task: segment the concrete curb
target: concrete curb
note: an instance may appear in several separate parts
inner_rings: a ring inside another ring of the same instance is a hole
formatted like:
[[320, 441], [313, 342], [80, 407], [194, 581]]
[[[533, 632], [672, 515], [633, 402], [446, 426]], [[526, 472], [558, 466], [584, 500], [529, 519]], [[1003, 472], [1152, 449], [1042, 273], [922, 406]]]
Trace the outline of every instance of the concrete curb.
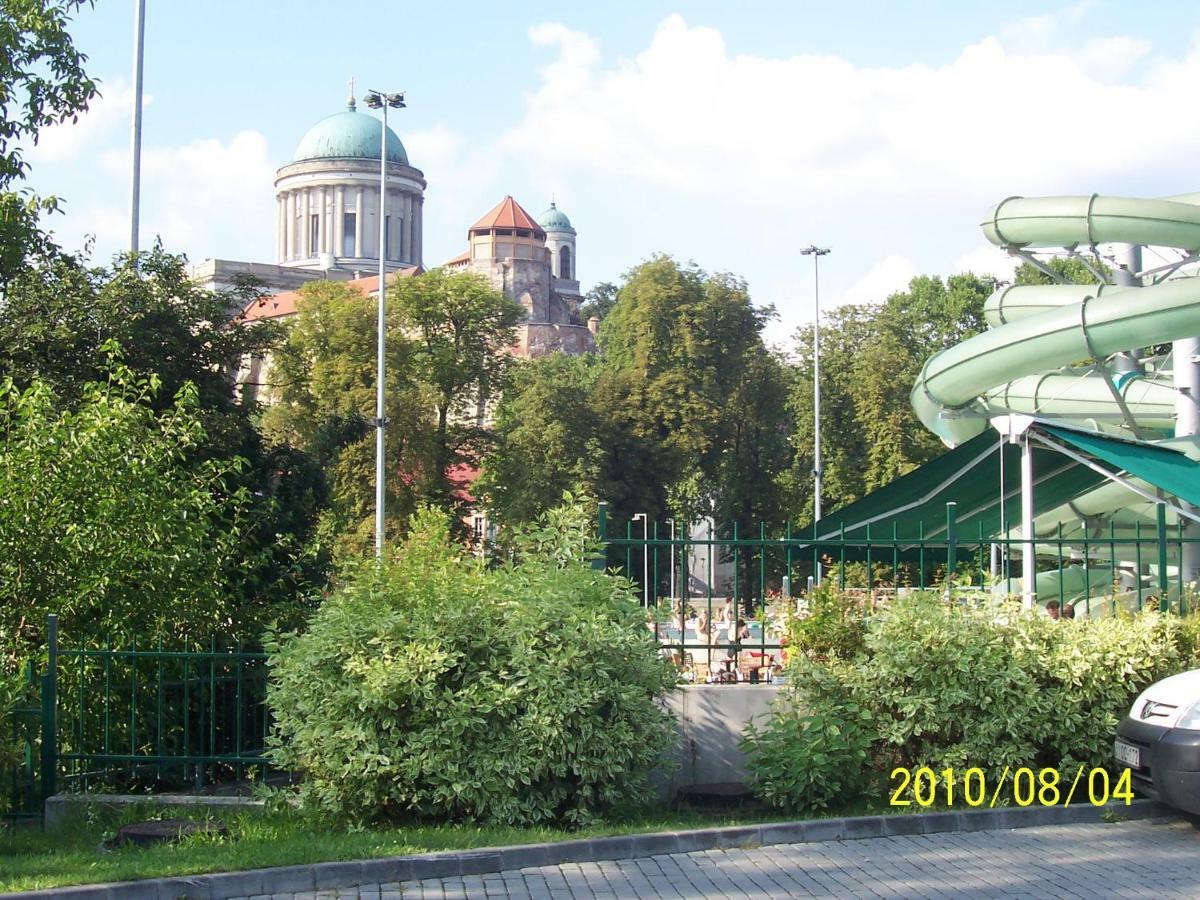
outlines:
[[1153, 800], [1136, 800], [1130, 805], [1006, 808], [908, 814], [832, 818], [749, 826], [616, 836], [552, 843], [532, 844], [346, 862], [329, 862], [243, 871], [51, 889], [5, 895], [22, 898], [59, 898], [63, 900], [131, 900], [138, 898], [217, 900], [274, 893], [310, 892], [357, 885], [472, 875], [573, 862], [590, 862], [719, 849], [754, 848], [769, 845], [954, 832], [1010, 829], [1050, 825], [1099, 823], [1108, 820], [1133, 820], [1179, 816], [1179, 812]]

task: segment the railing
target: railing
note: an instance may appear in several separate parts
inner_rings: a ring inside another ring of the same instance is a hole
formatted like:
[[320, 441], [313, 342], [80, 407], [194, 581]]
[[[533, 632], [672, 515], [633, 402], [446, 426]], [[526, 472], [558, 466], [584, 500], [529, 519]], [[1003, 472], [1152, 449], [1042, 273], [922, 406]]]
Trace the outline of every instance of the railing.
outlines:
[[195, 787], [243, 779], [248, 770], [263, 771], [269, 763], [262, 754], [270, 722], [266, 702], [267, 654], [240, 647], [222, 648], [212, 639], [205, 646], [184, 642], [172, 649], [158, 643], [151, 648], [129, 647], [60, 646], [55, 615], [48, 618], [45, 673], [37, 677], [29, 666], [30, 697], [40, 696], [40, 703], [11, 710], [11, 733], [24, 737], [24, 759], [6, 779], [11, 799], [7, 820], [40, 818], [44, 799], [63, 787], [73, 790], [108, 788], [123, 790]]
[[[1019, 594], [1022, 557], [1030, 545], [1020, 538], [990, 537], [979, 526], [973, 534], [958, 527], [954, 504], [947, 504], [946, 525], [937, 538], [899, 534], [894, 526], [882, 534], [868, 526], [853, 533], [817, 538], [786, 525], [782, 535], [769, 536], [761, 524], [749, 538], [734, 524], [726, 528], [696, 531], [633, 520], [614, 527], [602, 502], [597, 526], [606, 553], [603, 564], [632, 578], [642, 592], [649, 625], [664, 648], [687, 672], [689, 655], [694, 670], [699, 656], [719, 661], [721, 681], [731, 673], [746, 674], [745, 655], [759, 675], [776, 673], [786, 649], [782, 640], [787, 614], [804, 608], [806, 595], [815, 583], [831, 582], [869, 607], [912, 591], [938, 590], [948, 595], [1000, 597]], [[1200, 542], [1166, 523], [1161, 510], [1156, 528], [1110, 526], [1105, 533], [1064, 534], [1063, 527], [1034, 541], [1038, 602], [1056, 601], [1081, 617], [1096, 617], [1152, 604], [1161, 611], [1192, 612], [1195, 587], [1186, 583], [1178, 563], [1186, 546]], [[744, 619], [751, 636], [731, 640], [727, 628], [729, 617]], [[713, 635], [710, 624], [720, 619], [724, 634]], [[766, 656], [772, 657], [772, 666], [757, 665]]]

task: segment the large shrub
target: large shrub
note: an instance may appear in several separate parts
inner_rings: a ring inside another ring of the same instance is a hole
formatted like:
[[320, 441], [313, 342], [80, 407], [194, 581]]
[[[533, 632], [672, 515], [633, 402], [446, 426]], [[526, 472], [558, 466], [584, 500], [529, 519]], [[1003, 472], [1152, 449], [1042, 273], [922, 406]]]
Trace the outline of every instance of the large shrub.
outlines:
[[[955, 605], [928, 594], [898, 601], [870, 620], [863, 649], [851, 662], [794, 657], [788, 693], [768, 724], [746, 742], [760, 796], [779, 807], [808, 812], [828, 804], [826, 795], [839, 788], [843, 802], [873, 789], [879, 797], [892, 767], [983, 768], [991, 784], [997, 782], [1006, 766], [1054, 767], [1063, 772], [1078, 765], [1103, 766], [1108, 762], [1115, 726], [1139, 691], [1161, 677], [1196, 665], [1194, 626], [1176, 617], [1152, 613], [1093, 621], [1054, 622], [1043, 614], [1005, 608]], [[783, 760], [807, 760], [809, 771], [802, 777], [786, 770]]]
[[529, 536], [538, 546], [516, 562], [491, 570], [450, 543], [447, 517], [429, 510], [419, 513], [396, 560], [350, 573], [311, 621], [307, 632], [272, 640], [270, 700], [277, 724], [271, 752], [276, 765], [303, 771], [302, 800], [312, 808], [354, 822], [412, 817], [512, 824], [581, 823], [644, 794], [647, 774], [673, 742], [673, 724], [660, 702], [676, 678], [656, 650], [629, 582], [592, 569], [582, 530], [562, 520], [541, 523]]

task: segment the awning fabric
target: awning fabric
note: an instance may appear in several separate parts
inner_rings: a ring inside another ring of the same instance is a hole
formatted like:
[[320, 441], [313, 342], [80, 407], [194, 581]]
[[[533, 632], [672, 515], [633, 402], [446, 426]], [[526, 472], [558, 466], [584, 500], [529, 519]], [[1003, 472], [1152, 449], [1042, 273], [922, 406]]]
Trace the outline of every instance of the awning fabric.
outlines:
[[1119, 470], [1123, 470], [1193, 505], [1200, 505], [1200, 464], [1175, 449], [1158, 445], [1065, 428], [1039, 422], [1038, 429], [1069, 444], [1076, 449]]
[[[997, 433], [990, 430], [820, 520], [812, 531], [804, 528], [797, 537], [815, 536], [816, 541], [836, 540], [843, 534], [848, 541], [891, 539], [945, 541], [947, 520], [946, 503], [955, 501], [958, 541], [965, 543], [993, 536], [1020, 523], [1020, 447], [1003, 440]], [[1071, 446], [1114, 474], [1124, 471], [1192, 504], [1200, 505], [1200, 463], [1171, 448], [1038, 422], [1030, 427]], [[1034, 516], [1061, 506], [1104, 481], [1105, 475], [1035, 441], [1034, 446]], [[1003, 464], [1003, 519], [1000, 499]]]
[[[946, 540], [946, 503], [955, 501], [958, 540], [965, 542], [1001, 532], [1001, 462], [1003, 458], [1005, 507], [1003, 521], [1011, 525], [1017, 524], [1020, 514], [1020, 447], [1003, 442], [998, 434], [990, 430], [818, 521], [814, 532], [801, 531], [802, 536], [815, 533], [817, 540], [836, 540], [843, 531], [847, 540], [858, 540], [871, 539]], [[1103, 481], [1102, 475], [1048, 448], [1034, 446], [1035, 512], [1053, 509]]]

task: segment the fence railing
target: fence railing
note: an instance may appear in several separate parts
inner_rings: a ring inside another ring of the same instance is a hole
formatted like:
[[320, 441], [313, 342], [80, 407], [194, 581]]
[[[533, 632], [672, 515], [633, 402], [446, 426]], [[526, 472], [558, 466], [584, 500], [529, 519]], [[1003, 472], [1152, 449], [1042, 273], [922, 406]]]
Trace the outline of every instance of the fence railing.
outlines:
[[203, 646], [185, 642], [170, 648], [158, 643], [152, 647], [60, 644], [55, 616], [48, 617], [45, 671], [37, 675], [31, 664], [27, 673], [31, 702], [11, 711], [9, 726], [23, 740], [24, 756], [14, 771], [5, 775], [10, 797], [8, 820], [35, 819], [41, 816], [44, 799], [60, 790], [202, 787], [213, 782], [241, 780], [249, 770], [262, 771], [268, 764], [263, 754], [270, 721], [266, 704], [267, 654], [238, 646], [223, 648], [212, 639]]
[[[1023, 556], [1031, 545], [1022, 538], [996, 537], [958, 527], [954, 504], [947, 504], [945, 527], [932, 539], [919, 527], [916, 534], [902, 535], [895, 526], [816, 537], [788, 526], [770, 537], [763, 525], [748, 535], [736, 525], [686, 528], [638, 519], [611, 523], [606, 504], [600, 504], [598, 527], [607, 565], [634, 580], [642, 592], [648, 623], [665, 650], [683, 667], [708, 680], [715, 673], [712, 664], [702, 673], [698, 660], [718, 660], [720, 680], [775, 673], [786, 651], [783, 640], [787, 613], [804, 608], [807, 594], [816, 583], [830, 583], [872, 605], [912, 591], [937, 590], [951, 595], [1000, 597], [1020, 594]], [[1083, 618], [1152, 605], [1162, 611], [1192, 612], [1195, 587], [1186, 583], [1179, 562], [1186, 546], [1200, 542], [1160, 517], [1156, 527], [1130, 526], [1066, 533], [1063, 526], [1033, 541], [1036, 575], [1035, 592], [1041, 604], [1056, 599], [1060, 607]]]

